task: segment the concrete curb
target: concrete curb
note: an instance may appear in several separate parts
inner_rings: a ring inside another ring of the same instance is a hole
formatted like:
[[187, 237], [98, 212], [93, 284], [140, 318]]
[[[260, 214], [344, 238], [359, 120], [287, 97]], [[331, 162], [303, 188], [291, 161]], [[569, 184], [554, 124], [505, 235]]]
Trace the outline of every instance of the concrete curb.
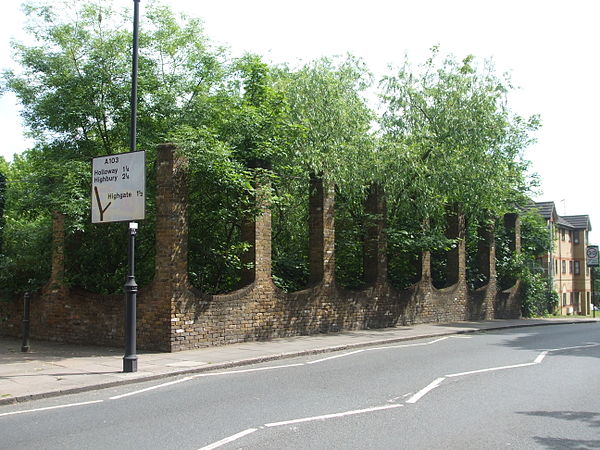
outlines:
[[150, 381], [179, 376], [202, 373], [233, 368], [266, 362], [318, 354], [328, 353], [352, 349], [369, 347], [428, 338], [477, 333], [519, 328], [590, 323], [599, 323], [599, 320], [589, 319], [589, 320], [562, 321], [554, 323], [550, 322], [519, 324], [500, 326], [494, 326], [486, 328], [462, 330], [449, 332], [429, 333], [417, 335], [381, 339], [365, 342], [345, 344], [319, 348], [237, 360], [199, 367], [140, 377], [134, 379], [114, 381], [42, 393], [0, 399], [0, 405], [14, 404], [28, 401], [73, 394]]

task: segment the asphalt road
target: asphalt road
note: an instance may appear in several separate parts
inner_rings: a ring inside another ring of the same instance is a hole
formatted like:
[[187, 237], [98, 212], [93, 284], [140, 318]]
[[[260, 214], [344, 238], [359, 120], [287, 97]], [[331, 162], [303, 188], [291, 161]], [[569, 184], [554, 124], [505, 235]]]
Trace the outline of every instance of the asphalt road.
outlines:
[[237, 448], [260, 449], [371, 449], [396, 448], [422, 449], [571, 448], [600, 448], [600, 323], [514, 329], [407, 342], [400, 344], [284, 360], [220, 372], [213, 372], [0, 407], [0, 448], [13, 449], [155, 448], [168, 449]]

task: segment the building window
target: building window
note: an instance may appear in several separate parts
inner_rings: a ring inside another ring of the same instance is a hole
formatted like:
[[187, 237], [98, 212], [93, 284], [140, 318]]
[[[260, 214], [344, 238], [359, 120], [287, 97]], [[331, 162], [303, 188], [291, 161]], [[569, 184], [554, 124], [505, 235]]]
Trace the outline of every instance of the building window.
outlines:
[[564, 293], [562, 295], [562, 302], [563, 306], [566, 306], [567, 304], [567, 295], [568, 294]]
[[575, 244], [579, 244], [579, 231], [574, 231], [573, 234], [573, 241]]
[[569, 261], [569, 273], [572, 274], [573, 272], [573, 261]]
[[580, 275], [580, 261], [575, 261], [573, 262], [573, 266], [574, 274], [576, 275]]
[[566, 240], [566, 236], [565, 229], [562, 229], [560, 230], [561, 234], [561, 240], [564, 241]]
[[561, 272], [564, 274], [566, 274], [566, 261], [561, 261]]

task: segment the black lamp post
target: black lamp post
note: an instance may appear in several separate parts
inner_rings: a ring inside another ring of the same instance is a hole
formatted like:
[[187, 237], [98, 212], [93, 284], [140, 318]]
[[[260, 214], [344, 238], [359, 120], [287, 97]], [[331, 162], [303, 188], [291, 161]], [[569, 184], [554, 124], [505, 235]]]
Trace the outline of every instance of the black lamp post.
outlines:
[[[138, 288], [135, 279], [135, 236], [137, 232], [137, 223], [130, 221], [128, 229], [128, 275], [124, 288], [126, 295], [125, 341], [125, 354], [123, 358], [123, 372], [137, 372], [136, 340], [136, 304]], [[139, 22], [139, 6], [140, 0], [134, 0], [133, 46], [132, 65], [131, 111], [130, 138], [130, 152], [136, 152], [137, 104], [137, 84], [138, 62]]]

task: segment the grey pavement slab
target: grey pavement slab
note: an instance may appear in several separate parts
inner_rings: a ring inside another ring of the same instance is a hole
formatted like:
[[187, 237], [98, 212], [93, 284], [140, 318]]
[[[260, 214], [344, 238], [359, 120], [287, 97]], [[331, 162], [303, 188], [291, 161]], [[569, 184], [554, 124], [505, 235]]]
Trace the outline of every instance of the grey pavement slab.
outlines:
[[371, 330], [363, 330], [276, 339], [268, 341], [242, 343], [170, 353], [138, 352], [138, 373], [122, 373], [122, 360], [123, 350], [115, 348], [84, 346], [31, 340], [31, 353], [20, 353], [21, 340], [12, 338], [0, 337], [0, 404], [22, 401], [166, 377], [181, 374], [207, 371], [303, 355], [321, 353], [421, 338], [507, 328], [599, 321], [594, 319], [545, 319], [499, 320], [442, 324], [426, 324]]

